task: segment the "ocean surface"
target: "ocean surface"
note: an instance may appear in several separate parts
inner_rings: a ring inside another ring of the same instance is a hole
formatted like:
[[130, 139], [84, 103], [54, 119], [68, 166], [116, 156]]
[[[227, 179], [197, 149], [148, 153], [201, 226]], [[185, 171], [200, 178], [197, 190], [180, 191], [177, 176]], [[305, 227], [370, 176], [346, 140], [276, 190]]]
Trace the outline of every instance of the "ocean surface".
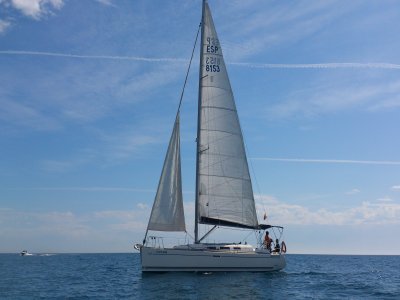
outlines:
[[269, 273], [212, 273], [208, 274], [194, 273], [178, 273], [142, 274], [140, 267], [140, 255], [135, 254], [58, 254], [50, 255], [40, 254], [22, 257], [17, 254], [0, 254], [0, 299], [89, 299], [117, 299], [121, 298], [134, 299], [303, 299], [400, 299], [400, 256], [347, 256], [325, 255], [287, 255], [287, 266], [284, 271]]

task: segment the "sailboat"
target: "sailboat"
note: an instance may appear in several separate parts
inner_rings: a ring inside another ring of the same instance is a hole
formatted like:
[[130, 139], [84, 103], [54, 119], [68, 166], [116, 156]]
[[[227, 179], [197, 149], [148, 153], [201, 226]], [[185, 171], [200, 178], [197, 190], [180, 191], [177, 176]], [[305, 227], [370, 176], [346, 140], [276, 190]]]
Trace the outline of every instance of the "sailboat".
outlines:
[[[267, 229], [276, 228], [281, 231], [282, 227], [258, 223], [252, 186], [242, 133], [234, 99], [220, 44], [207, 0], [203, 0], [202, 5], [198, 110], [196, 169], [195, 215], [194, 242], [165, 247], [161, 237], [151, 236], [147, 233], [155, 231], [186, 232], [182, 192], [180, 146], [180, 103], [176, 116], [156, 194], [143, 243], [134, 245], [140, 251], [142, 272], [190, 271], [199, 272], [232, 271], [276, 271], [285, 268], [285, 245], [277, 243], [274, 251], [262, 244], [262, 236]], [[217, 228], [237, 228], [255, 231], [258, 237], [258, 246], [253, 246], [247, 243], [228, 243], [207, 242], [207, 237]], [[208, 226], [209, 230], [201, 237], [199, 226]]]

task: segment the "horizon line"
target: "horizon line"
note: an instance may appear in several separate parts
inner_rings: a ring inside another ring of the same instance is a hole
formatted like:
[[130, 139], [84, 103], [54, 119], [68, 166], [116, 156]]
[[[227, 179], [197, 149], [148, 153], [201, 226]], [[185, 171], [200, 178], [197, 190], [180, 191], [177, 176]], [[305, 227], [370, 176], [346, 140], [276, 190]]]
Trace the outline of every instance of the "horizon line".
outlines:
[[[73, 251], [69, 252], [65, 252], [37, 251], [39, 252], [33, 251], [35, 252], [28, 252], [34, 255], [33, 256], [37, 255], [38, 256], [47, 254], [54, 255], [66, 255], [87, 254], [91, 254], [95, 255], [99, 254], [140, 254], [139, 252], [135, 252], [129, 251], [130, 252], [120, 251], [107, 251], [91, 252], [81, 251], [77, 252]], [[284, 255], [304, 255], [327, 256], [400, 256], [400, 254], [373, 254], [361, 253], [357, 254], [351, 253], [313, 253], [298, 252], [294, 253], [287, 253]], [[18, 250], [13, 252], [4, 251], [0, 251], [0, 255], [19, 255], [21, 251]]]

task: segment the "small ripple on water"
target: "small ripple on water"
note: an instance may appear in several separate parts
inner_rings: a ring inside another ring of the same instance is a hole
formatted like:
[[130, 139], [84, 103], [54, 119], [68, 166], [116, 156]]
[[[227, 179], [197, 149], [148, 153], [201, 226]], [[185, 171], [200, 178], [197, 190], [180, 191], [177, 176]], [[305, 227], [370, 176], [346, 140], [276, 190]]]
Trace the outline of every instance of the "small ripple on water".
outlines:
[[222, 273], [218, 272], [186, 273], [142, 274], [140, 270], [140, 257], [136, 254], [98, 254], [35, 256], [27, 258], [14, 255], [1, 254], [0, 262], [0, 298], [10, 299], [27, 298], [85, 298], [108, 299], [114, 298], [167, 299], [183, 298], [188, 299], [269, 299], [331, 299], [348, 298], [359, 299], [373, 297], [379, 299], [397, 299], [400, 292], [400, 256], [394, 257], [298, 255], [287, 255], [287, 267], [283, 272], [263, 273]]

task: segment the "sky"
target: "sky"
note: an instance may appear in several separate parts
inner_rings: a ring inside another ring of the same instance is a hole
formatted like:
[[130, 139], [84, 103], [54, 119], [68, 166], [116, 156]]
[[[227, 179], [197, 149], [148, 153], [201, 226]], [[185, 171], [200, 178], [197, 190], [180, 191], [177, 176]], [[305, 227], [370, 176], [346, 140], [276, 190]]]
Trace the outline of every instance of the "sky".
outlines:
[[[133, 252], [133, 244], [143, 239], [155, 194], [185, 75], [200, 19], [201, 0], [0, 0], [0, 252], [18, 252], [26, 248], [31, 252]], [[400, 254], [400, 138], [400, 3], [396, 0], [325, 0], [280, 1], [266, 0], [209, 0], [230, 77], [247, 149], [259, 219], [266, 213], [268, 223], [285, 226], [284, 237], [289, 253], [344, 254]], [[197, 48], [181, 108], [181, 139], [183, 192], [187, 230], [193, 236], [198, 68], [199, 54]], [[223, 236], [242, 241], [249, 234], [240, 231], [231, 236], [222, 230], [209, 238], [216, 239]]]

